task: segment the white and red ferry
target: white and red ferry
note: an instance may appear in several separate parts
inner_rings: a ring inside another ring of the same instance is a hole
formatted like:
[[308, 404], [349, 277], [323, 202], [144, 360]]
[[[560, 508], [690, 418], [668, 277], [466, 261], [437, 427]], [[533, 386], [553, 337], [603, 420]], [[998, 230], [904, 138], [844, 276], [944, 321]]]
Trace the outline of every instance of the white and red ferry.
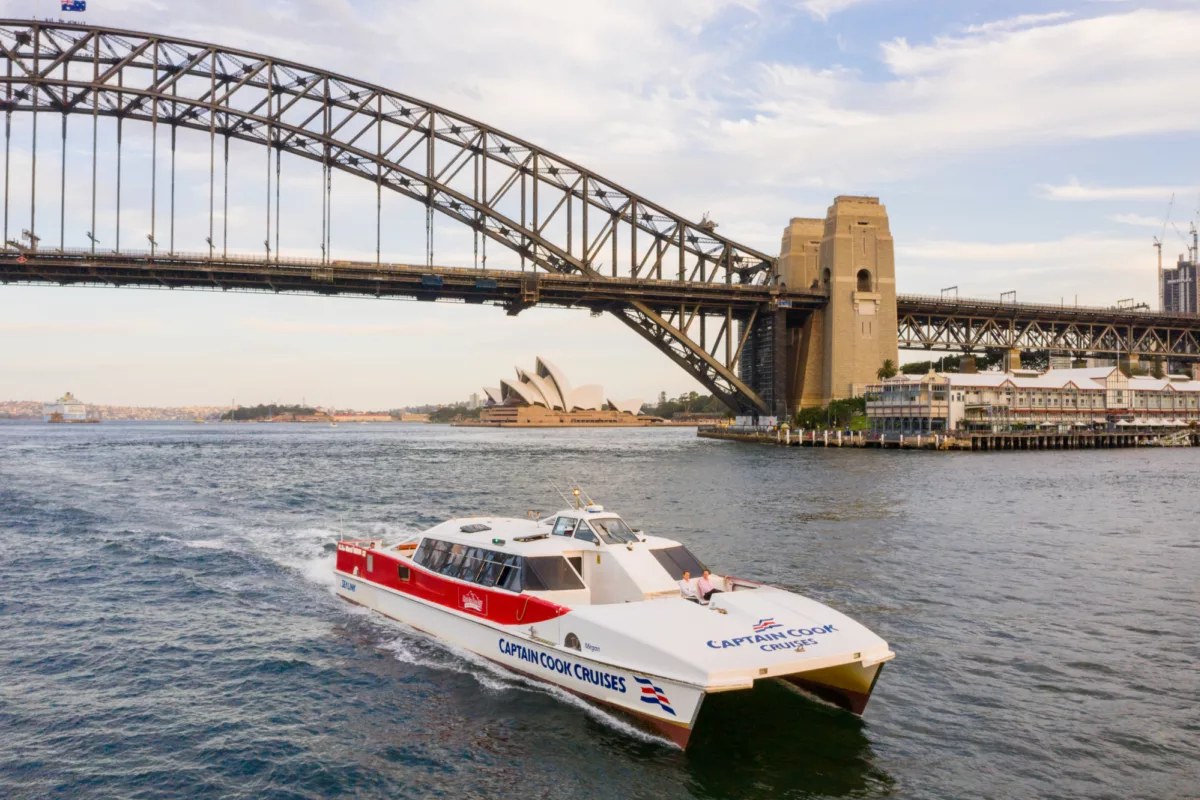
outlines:
[[578, 500], [571, 507], [543, 519], [475, 517], [450, 520], [394, 544], [375, 539], [338, 542], [335, 569], [339, 595], [518, 672], [564, 688], [588, 700], [632, 714], [685, 748], [707, 694], [751, 689], [757, 680], [782, 679], [861, 715], [885, 662], [895, 657], [885, 641], [849, 617], [804, 596], [747, 580], [713, 575], [718, 589], [705, 604], [682, 597], [680, 579], [685, 570], [698, 577], [705, 567], [682, 543], [632, 530], [617, 514]]

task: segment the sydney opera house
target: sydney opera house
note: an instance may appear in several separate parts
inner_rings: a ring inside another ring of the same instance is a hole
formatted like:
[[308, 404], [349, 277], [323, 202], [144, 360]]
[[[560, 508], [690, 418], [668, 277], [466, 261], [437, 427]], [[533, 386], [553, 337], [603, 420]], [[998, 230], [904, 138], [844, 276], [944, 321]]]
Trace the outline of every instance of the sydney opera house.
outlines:
[[572, 387], [561, 370], [544, 358], [537, 357], [533, 372], [517, 367], [515, 379], [502, 378], [499, 387], [484, 387], [488, 400], [480, 415], [479, 424], [504, 427], [611, 426], [641, 426], [663, 423], [661, 418], [639, 414], [642, 403], [640, 399], [614, 400], [608, 397], [601, 386], [592, 384]]

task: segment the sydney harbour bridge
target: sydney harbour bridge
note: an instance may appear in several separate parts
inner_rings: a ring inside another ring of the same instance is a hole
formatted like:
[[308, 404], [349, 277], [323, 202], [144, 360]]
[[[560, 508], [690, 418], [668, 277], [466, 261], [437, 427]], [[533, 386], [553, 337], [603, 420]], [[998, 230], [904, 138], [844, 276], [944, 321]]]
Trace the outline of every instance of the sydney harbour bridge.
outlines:
[[[874, 198], [837, 198], [825, 220], [793, 220], [781, 255], [766, 254], [718, 233], [711, 222], [686, 218], [565, 158], [488, 125], [380, 86], [270, 56], [163, 36], [63, 22], [0, 20], [0, 103], [5, 119], [2, 282], [315, 293], [495, 304], [514, 314], [539, 303], [609, 313], [639, 333], [733, 409], [775, 414], [849, 395], [898, 347], [962, 352], [1044, 350], [1081, 356], [1120, 354], [1179, 364], [1200, 362], [1200, 318], [1128, 310], [897, 295], [887, 216]], [[302, 258], [280, 254], [283, 166], [298, 159], [320, 168], [321, 182], [302, 202], [321, 205], [319, 257]], [[231, 143], [261, 148], [262, 251], [234, 253], [229, 246]], [[354, 176], [374, 197], [375, 258], [339, 258], [332, 235], [334, 174]], [[176, 161], [206, 164], [207, 229], [203, 249], [176, 247]], [[406, 198], [426, 216], [427, 248], [425, 263], [396, 263], [383, 252], [385, 196]], [[438, 265], [433, 258], [434, 218], [462, 225], [474, 244], [472, 265]], [[135, 125], [152, 130], [150, 185], [121, 186], [128, 131]], [[121, 238], [123, 211], [149, 223], [145, 240]], [[84, 238], [67, 240], [67, 207], [91, 222]], [[13, 147], [15, 115], [29, 122], [28, 144]], [[100, 168], [115, 178], [97, 198]], [[488, 246], [506, 268], [487, 267]], [[97, 226], [115, 216], [115, 225], [102, 235]]]

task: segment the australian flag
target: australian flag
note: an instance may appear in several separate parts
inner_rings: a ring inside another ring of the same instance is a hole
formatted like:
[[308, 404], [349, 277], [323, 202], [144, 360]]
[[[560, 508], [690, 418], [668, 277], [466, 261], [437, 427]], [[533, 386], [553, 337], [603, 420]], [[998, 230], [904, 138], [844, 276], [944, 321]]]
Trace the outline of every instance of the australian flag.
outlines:
[[86, 11], [86, 0], [61, 0], [61, 10], [65, 12], [81, 12]]
[[673, 716], [677, 714], [671, 707], [668, 699], [659, 687], [653, 684], [651, 680], [644, 678], [634, 676], [635, 681], [642, 686], [642, 692], [641, 701], [660, 706], [662, 709]]

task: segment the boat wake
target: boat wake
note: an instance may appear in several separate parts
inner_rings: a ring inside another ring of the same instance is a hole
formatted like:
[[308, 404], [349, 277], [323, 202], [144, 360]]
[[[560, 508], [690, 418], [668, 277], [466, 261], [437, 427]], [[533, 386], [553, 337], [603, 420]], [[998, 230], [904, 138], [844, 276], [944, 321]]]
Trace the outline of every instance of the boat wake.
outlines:
[[402, 632], [390, 641], [381, 643], [380, 647], [402, 663], [433, 669], [446, 670], [469, 676], [487, 690], [496, 692], [511, 691], [528, 691], [547, 695], [581, 710], [591, 718], [623, 734], [645, 742], [675, 747], [670, 740], [641, 729], [561, 688], [507, 670], [484, 658], [468, 651], [457, 648], [394, 620], [382, 620], [370, 610], [354, 607], [355, 612], [369, 615], [373, 621], [386, 625], [394, 632], [398, 629]]

